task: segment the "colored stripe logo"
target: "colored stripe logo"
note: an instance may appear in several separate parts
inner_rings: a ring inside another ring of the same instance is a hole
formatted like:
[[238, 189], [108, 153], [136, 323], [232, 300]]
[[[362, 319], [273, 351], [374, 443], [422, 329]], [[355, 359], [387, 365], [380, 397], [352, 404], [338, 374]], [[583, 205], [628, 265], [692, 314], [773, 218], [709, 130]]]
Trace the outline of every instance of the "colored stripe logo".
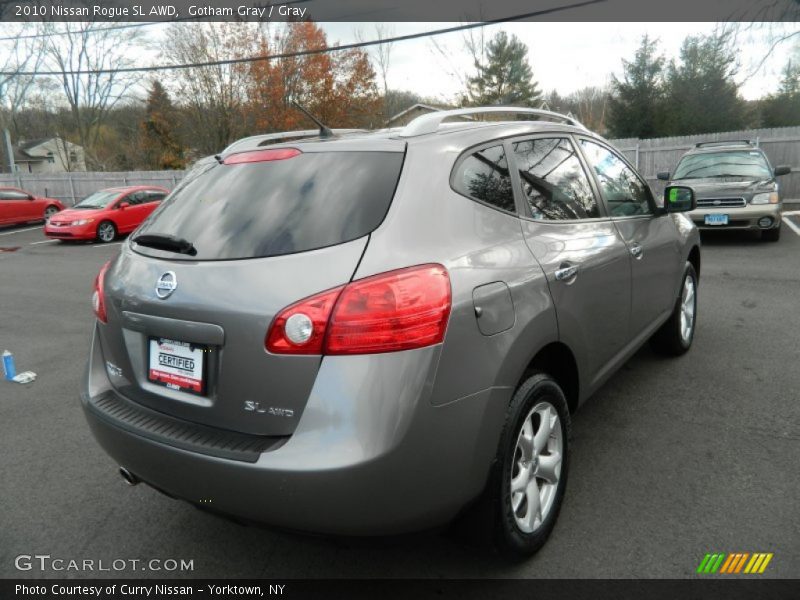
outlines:
[[706, 553], [695, 573], [702, 574], [759, 574], [764, 573], [773, 556], [773, 553], [750, 553], [743, 552], [739, 553]]

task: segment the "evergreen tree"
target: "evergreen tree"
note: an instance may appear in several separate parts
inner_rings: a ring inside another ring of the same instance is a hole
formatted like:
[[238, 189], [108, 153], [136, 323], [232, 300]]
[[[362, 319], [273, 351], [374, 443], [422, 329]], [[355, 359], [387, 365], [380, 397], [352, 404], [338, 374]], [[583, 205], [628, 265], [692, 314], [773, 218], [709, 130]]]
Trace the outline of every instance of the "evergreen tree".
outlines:
[[623, 138], [632, 137], [644, 138], [655, 137], [659, 134], [660, 113], [664, 108], [663, 104], [664, 94], [664, 57], [658, 53], [658, 41], [644, 35], [631, 63], [623, 59], [623, 76], [621, 81], [614, 75], [612, 81], [612, 95], [609, 102], [608, 128], [615, 137]]
[[541, 93], [533, 77], [531, 68], [527, 58], [528, 48], [514, 34], [509, 38], [505, 31], [499, 31], [487, 45], [485, 65], [476, 59], [475, 64], [477, 75], [469, 79], [465, 103], [476, 106], [488, 105], [538, 106], [541, 101]]
[[745, 104], [738, 92], [739, 86], [734, 79], [737, 69], [735, 52], [731, 46], [730, 33], [718, 32], [708, 36], [690, 36], [685, 39], [680, 50], [680, 64], [673, 61], [669, 65], [666, 80], [665, 131], [666, 135], [684, 135], [741, 129], [746, 123]]
[[800, 125], [800, 63], [790, 61], [785, 66], [780, 88], [777, 94], [768, 96], [763, 102], [762, 117], [762, 124], [766, 127], [779, 127]]
[[177, 140], [176, 129], [177, 113], [167, 92], [158, 80], [153, 80], [148, 96], [145, 117], [141, 124], [142, 136], [141, 143], [146, 164], [153, 169], [184, 169], [186, 165], [184, 149]]

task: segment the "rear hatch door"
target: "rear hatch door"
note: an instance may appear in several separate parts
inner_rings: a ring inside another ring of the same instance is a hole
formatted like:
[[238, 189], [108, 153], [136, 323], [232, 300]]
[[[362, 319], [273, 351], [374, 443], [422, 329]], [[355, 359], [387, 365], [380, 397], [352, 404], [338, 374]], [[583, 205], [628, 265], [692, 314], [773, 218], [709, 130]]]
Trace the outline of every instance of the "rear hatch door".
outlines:
[[346, 284], [351, 279], [367, 245], [369, 234], [383, 221], [391, 202], [403, 164], [404, 146], [392, 143], [383, 148], [364, 150], [320, 144], [298, 146], [295, 152], [253, 154], [224, 164], [207, 161], [189, 175], [136, 232], [105, 276], [108, 323], [99, 325], [101, 343], [112, 383], [126, 397], [156, 410], [198, 423], [252, 434], [291, 435], [303, 411], [321, 361], [321, 356], [277, 355], [265, 351], [265, 336], [274, 317], [285, 307], [318, 292]]

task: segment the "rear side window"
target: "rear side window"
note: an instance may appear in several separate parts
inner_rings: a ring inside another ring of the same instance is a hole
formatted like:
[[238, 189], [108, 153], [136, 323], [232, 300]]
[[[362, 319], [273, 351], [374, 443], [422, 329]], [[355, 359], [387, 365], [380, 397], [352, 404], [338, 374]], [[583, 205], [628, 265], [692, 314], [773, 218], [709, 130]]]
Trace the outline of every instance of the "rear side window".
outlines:
[[146, 192], [146, 197], [145, 202], [147, 203], [159, 201], [163, 200], [167, 193], [160, 191], [156, 191], [154, 190]]
[[453, 189], [461, 194], [491, 205], [502, 210], [512, 213], [516, 212], [509, 170], [504, 150], [502, 144], [482, 149], [466, 157], [459, 163], [454, 172], [452, 182]]
[[[287, 159], [234, 164], [204, 165], [162, 203], [137, 234], [170, 235], [192, 243], [198, 253], [191, 260], [237, 259], [274, 256], [313, 250], [353, 240], [372, 232], [383, 220], [391, 202], [400, 175], [404, 154], [392, 152], [338, 152], [302, 153]], [[138, 247], [137, 251], [147, 253], [147, 248]]]
[[0, 200], [28, 200], [28, 195], [22, 192], [11, 190], [4, 190], [0, 192]]

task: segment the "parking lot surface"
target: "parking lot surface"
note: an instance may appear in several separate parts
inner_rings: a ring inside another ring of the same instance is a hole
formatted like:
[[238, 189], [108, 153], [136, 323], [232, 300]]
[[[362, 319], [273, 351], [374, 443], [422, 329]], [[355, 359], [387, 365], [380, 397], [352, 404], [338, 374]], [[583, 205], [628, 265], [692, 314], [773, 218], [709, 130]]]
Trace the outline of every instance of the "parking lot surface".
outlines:
[[[800, 222], [797, 218], [778, 243], [763, 243], [748, 234], [704, 233], [696, 339], [690, 353], [676, 360], [659, 358], [645, 347], [574, 415], [573, 454], [565, 504], [551, 539], [533, 559], [510, 565], [477, 544], [437, 533], [382, 539], [334, 539], [299, 535], [233, 523], [170, 499], [143, 485], [131, 488], [124, 484], [116, 467], [91, 437], [79, 405], [80, 382], [88, 352], [93, 317], [90, 306], [91, 285], [100, 266], [119, 251], [119, 245], [67, 244], [46, 241], [37, 227], [0, 228], [0, 349], [14, 352], [18, 372], [32, 370], [39, 376], [31, 385], [0, 382], [0, 577], [258, 577], [281, 578], [334, 577], [623, 577], [692, 577], [706, 552], [770, 552], [775, 554], [763, 577], [796, 577], [800, 570], [800, 470]], [[20, 554], [48, 554], [55, 558], [98, 561], [166, 559], [193, 560], [193, 572], [167, 572], [128, 567], [121, 571], [17, 571], [13, 560]]]

